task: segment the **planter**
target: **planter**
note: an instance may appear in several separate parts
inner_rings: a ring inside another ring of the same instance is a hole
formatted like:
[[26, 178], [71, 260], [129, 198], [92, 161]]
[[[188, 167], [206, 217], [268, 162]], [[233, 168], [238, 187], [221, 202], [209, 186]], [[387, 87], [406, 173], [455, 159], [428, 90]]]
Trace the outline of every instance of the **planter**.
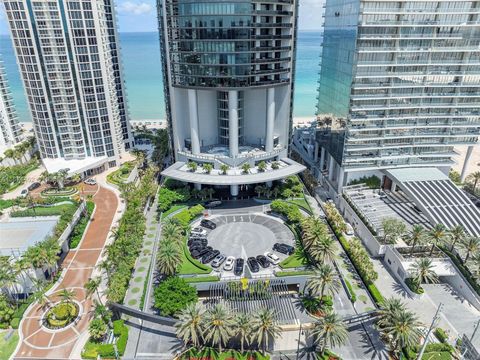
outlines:
[[53, 330], [62, 329], [68, 326], [74, 322], [77, 318], [80, 310], [79, 305], [74, 302], [60, 302], [55, 305], [50, 309], [48, 310], [43, 319], [43, 326], [49, 329]]

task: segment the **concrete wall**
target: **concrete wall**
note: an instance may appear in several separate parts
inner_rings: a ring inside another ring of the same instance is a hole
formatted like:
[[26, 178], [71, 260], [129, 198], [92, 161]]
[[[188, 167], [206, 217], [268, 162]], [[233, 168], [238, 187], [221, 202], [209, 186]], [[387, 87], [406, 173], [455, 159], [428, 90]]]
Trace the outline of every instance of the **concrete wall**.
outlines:
[[287, 85], [275, 87], [275, 93], [276, 111], [275, 120], [274, 135], [279, 136], [279, 142], [285, 146], [288, 142], [289, 123], [290, 107], [290, 88], [288, 84]]
[[385, 254], [386, 249], [386, 245], [380, 244], [360, 218], [346, 201], [343, 197], [340, 197], [340, 209], [346, 220], [346, 221], [350, 223], [355, 230], [357, 237], [361, 240], [368, 250], [370, 254], [374, 257], [379, 257]]
[[263, 145], [265, 143], [266, 125], [266, 101], [267, 97], [266, 93], [266, 89], [250, 89], [244, 91], [244, 139], [247, 144], [257, 144], [261, 141]]
[[440, 278], [441, 282], [448, 283], [452, 288], [456, 290], [458, 294], [468, 301], [470, 304], [480, 311], [480, 297], [470, 285], [466, 279], [465, 280], [463, 276], [457, 269], [457, 273], [455, 276], [443, 277]]
[[217, 90], [197, 90], [197, 102], [199, 121], [199, 126], [200, 142], [201, 146], [207, 146], [209, 145], [218, 144], [218, 130], [219, 132], [217, 116]]
[[171, 96], [175, 98], [175, 100], [172, 105], [173, 105], [172, 112], [172, 122], [174, 137], [174, 144], [176, 148], [175, 150], [184, 150], [184, 138], [190, 138], [190, 131], [189, 118], [188, 101], [187, 90], [179, 88], [172, 88]]

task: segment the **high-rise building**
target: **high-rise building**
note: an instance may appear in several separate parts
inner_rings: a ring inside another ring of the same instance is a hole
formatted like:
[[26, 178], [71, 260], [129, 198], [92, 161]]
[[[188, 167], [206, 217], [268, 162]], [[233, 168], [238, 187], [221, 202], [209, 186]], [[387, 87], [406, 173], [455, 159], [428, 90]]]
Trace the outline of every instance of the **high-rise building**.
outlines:
[[326, 0], [326, 7], [318, 107], [318, 122], [315, 135], [316, 149], [315, 157], [319, 162], [319, 167], [338, 190], [357, 177], [379, 173], [383, 169], [434, 167], [446, 173], [454, 163], [455, 145], [468, 145], [472, 151], [480, 132], [480, 1], [424, 1]]
[[66, 168], [79, 173], [98, 171], [107, 166], [116, 165], [125, 150], [133, 145], [128, 119], [113, 1], [109, 0], [86, 1], [72, 0], [4, 0], [4, 4], [11, 35], [33, 122], [33, 126], [41, 157], [48, 171], [55, 171]]
[[21, 130], [13, 103], [8, 84], [3, 65], [0, 60], [0, 151], [18, 143], [21, 141]]
[[[193, 2], [189, 0], [160, 0], [158, 5], [167, 118], [176, 162], [162, 173], [167, 176], [179, 180], [196, 184], [197, 188], [202, 184], [230, 186], [231, 194], [237, 196], [240, 184], [267, 183], [301, 172], [305, 168], [287, 157], [291, 133], [292, 103], [295, 57], [297, 6], [297, 0], [217, 0]], [[204, 168], [188, 166], [189, 161], [202, 165], [210, 164]]]

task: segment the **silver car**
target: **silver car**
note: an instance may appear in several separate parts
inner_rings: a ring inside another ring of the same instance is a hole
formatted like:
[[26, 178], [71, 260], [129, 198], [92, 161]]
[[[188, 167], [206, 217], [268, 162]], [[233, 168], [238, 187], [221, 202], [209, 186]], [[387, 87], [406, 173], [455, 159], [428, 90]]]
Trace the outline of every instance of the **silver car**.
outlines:
[[211, 265], [213, 268], [217, 268], [221, 266], [222, 264], [226, 259], [227, 258], [223, 255], [220, 254], [216, 256], [212, 262]]
[[235, 261], [235, 257], [231, 256], [229, 256], [226, 260], [225, 264], [223, 268], [226, 271], [232, 271]]

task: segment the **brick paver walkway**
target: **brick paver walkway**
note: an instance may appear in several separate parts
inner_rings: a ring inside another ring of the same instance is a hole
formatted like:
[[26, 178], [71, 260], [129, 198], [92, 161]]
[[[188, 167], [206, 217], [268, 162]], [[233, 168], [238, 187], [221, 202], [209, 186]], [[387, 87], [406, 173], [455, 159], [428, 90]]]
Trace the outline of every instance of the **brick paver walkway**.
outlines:
[[78, 249], [70, 251], [64, 261], [63, 266], [65, 270], [61, 279], [50, 293], [49, 298], [53, 304], [59, 300], [58, 293], [64, 288], [75, 291], [75, 300], [80, 308], [79, 318], [73, 325], [61, 330], [50, 330], [42, 326], [42, 318], [45, 312], [39, 305], [33, 305], [25, 315], [20, 326], [21, 341], [13, 359], [30, 359], [34, 358], [49, 359], [71, 359], [72, 352], [79, 337], [88, 330], [88, 325], [91, 318], [92, 301], [87, 298], [83, 286], [89, 278], [100, 256], [108, 236], [114, 216], [117, 210], [118, 201], [116, 196], [113, 192], [102, 187], [97, 190], [97, 186], [85, 188], [85, 195], [96, 193], [93, 199], [96, 206], [94, 216]]

